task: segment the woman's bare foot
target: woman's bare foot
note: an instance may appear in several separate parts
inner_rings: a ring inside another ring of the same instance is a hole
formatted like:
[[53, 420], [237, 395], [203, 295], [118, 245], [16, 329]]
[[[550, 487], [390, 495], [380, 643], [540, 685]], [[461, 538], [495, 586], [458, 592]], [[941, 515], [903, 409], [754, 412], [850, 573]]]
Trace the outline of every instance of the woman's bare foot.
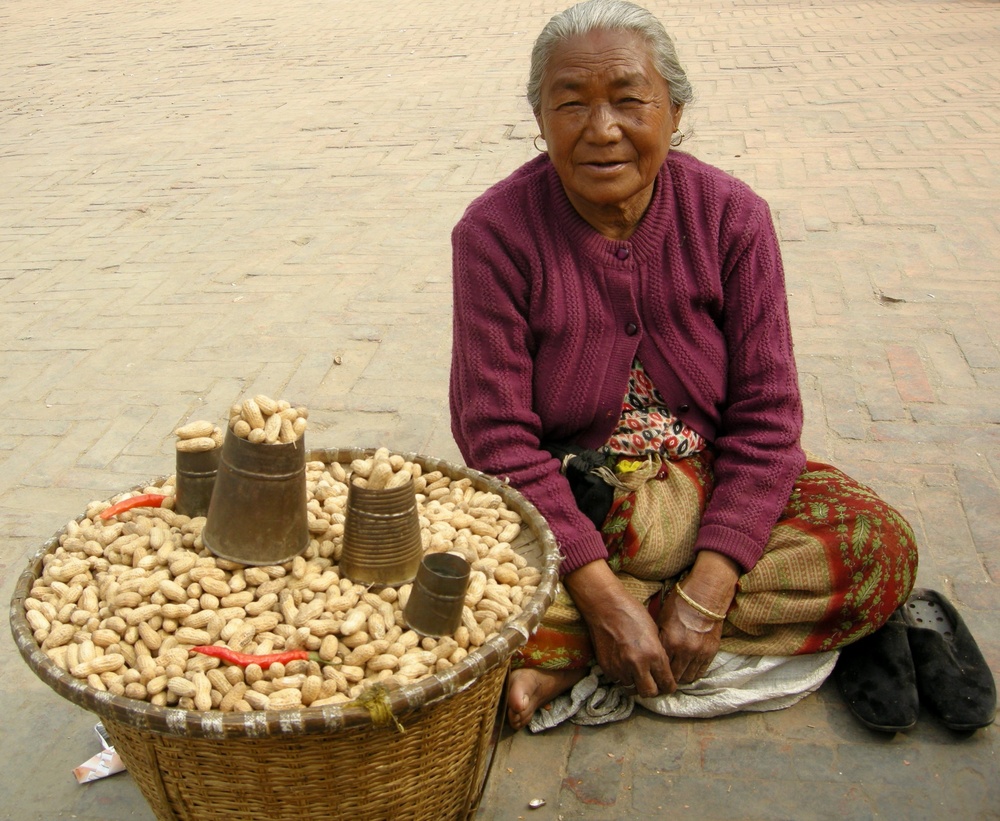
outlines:
[[587, 669], [571, 670], [545, 670], [537, 668], [520, 668], [511, 673], [508, 694], [508, 720], [513, 730], [519, 730], [528, 724], [535, 711], [549, 702], [557, 696], [570, 689], [586, 675]]

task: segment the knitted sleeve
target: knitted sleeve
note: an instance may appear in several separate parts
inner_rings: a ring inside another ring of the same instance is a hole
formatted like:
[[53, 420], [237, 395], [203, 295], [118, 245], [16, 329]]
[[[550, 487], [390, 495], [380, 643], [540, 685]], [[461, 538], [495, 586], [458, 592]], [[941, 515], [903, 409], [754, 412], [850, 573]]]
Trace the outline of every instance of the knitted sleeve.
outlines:
[[504, 479], [533, 503], [549, 525], [565, 559], [560, 572], [564, 574], [591, 561], [608, 557], [603, 541], [593, 524], [579, 510], [557, 460], [539, 447], [544, 435], [542, 423], [532, 404], [535, 387], [532, 332], [528, 319], [531, 299], [530, 262], [511, 237], [528, 234], [523, 225], [508, 226], [495, 215], [484, 215], [481, 209], [471, 209], [453, 231], [453, 342], [450, 396], [452, 435], [469, 466]]
[[723, 213], [721, 239], [722, 279], [724, 298], [722, 325], [728, 352], [727, 396], [716, 437], [715, 488], [700, 527], [696, 549], [711, 549], [737, 560], [746, 571], [755, 565], [806, 461], [800, 446], [802, 408], [793, 353], [783, 270], [778, 243], [767, 204], [746, 189]]

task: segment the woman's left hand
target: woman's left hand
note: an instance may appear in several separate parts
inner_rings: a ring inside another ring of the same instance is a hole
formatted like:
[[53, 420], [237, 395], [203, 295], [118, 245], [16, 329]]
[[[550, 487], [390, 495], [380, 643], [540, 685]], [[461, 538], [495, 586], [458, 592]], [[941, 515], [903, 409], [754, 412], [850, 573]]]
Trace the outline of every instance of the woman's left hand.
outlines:
[[[679, 684], [691, 683], [704, 675], [720, 646], [723, 622], [705, 615], [684, 601], [674, 589], [667, 597], [658, 618], [659, 638], [671, 662], [671, 672]], [[738, 565], [727, 557], [708, 551], [700, 551], [691, 572], [683, 580], [683, 588], [686, 595], [707, 610], [722, 615], [726, 613], [732, 601], [740, 571]]]

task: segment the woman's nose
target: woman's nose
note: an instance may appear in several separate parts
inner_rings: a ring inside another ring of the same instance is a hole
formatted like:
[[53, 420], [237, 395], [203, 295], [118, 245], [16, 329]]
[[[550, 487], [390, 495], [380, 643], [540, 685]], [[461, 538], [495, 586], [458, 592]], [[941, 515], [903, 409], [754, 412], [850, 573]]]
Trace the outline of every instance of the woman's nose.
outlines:
[[600, 143], [614, 142], [621, 138], [621, 130], [613, 107], [606, 103], [592, 105], [587, 127], [587, 137], [595, 142]]

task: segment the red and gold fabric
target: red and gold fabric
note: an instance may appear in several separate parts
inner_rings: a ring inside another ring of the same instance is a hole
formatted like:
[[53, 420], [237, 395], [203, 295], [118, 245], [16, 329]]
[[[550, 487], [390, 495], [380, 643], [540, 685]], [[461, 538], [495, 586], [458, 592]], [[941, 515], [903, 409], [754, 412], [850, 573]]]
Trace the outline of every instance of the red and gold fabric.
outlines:
[[[741, 577], [724, 626], [721, 650], [744, 655], [794, 655], [838, 649], [878, 629], [907, 598], [916, 579], [917, 553], [913, 532], [903, 517], [872, 491], [830, 465], [808, 461], [757, 565]], [[628, 590], [656, 616], [664, 596], [694, 561], [694, 547], [699, 521], [713, 488], [712, 453], [704, 451], [677, 461], [650, 460], [640, 465], [624, 458], [618, 461], [617, 474], [631, 488], [619, 491], [602, 530], [611, 566]], [[515, 658], [515, 665], [557, 669], [588, 668], [594, 661], [587, 628], [562, 585], [540, 627]]]

